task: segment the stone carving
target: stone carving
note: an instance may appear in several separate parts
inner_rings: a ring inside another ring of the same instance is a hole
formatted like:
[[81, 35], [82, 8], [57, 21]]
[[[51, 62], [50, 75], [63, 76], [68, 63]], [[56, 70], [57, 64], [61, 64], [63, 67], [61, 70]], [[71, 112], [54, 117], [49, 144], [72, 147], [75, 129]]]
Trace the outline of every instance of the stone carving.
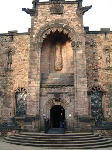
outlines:
[[78, 10], [81, 15], [85, 15], [83, 14], [88, 11], [88, 10], [92, 8], [92, 4], [91, 6], [87, 6], [79, 8]]
[[25, 89], [21, 88], [20, 90], [19, 88], [15, 95], [16, 101], [16, 116], [22, 116], [26, 115], [26, 107], [27, 107], [26, 103], [26, 99], [27, 93]]
[[56, 1], [57, 2], [53, 1], [51, 5], [50, 10], [51, 14], [63, 14], [64, 7], [61, 3]]
[[110, 67], [111, 57], [110, 53], [111, 49], [109, 46], [106, 46], [104, 49], [105, 54], [105, 58], [107, 67]]
[[50, 32], [54, 32], [54, 28], [55, 30], [56, 28], [55, 32], [57, 29], [60, 33], [59, 29], [61, 29], [62, 32], [63, 30], [65, 34], [68, 34], [68, 36], [71, 40], [71, 41], [75, 42], [73, 40], [74, 34], [76, 38], [78, 35], [73, 28], [72, 28], [67, 24], [68, 23], [64, 21], [66, 20], [60, 19], [56, 19], [56, 20], [51, 22], [50, 24], [46, 24], [45, 26], [41, 28], [36, 36], [36, 41], [39, 48], [40, 50], [42, 48], [42, 44], [44, 39], [43, 35], [47, 35], [46, 36], [50, 34]]
[[61, 101], [60, 94], [61, 93], [54, 93], [54, 99], [56, 102], [60, 102]]
[[57, 71], [61, 71], [63, 67], [63, 63], [62, 52], [61, 44], [60, 43], [56, 43], [55, 52], [55, 56], [56, 54], [55, 59], [55, 70]]
[[12, 62], [12, 52], [13, 51], [9, 50], [7, 56], [8, 57], [7, 64], [7, 69], [9, 70], [13, 69], [11, 68]]
[[108, 53], [110, 52], [106, 53], [106, 63], [107, 67], [110, 67], [110, 53]]
[[78, 12], [77, 10], [78, 14], [84, 15], [84, 13], [88, 11], [88, 10], [92, 8], [92, 5], [88, 6], [82, 7], [82, 0], [79, 0], [78, 3]]
[[93, 118], [94, 116], [95, 122], [95, 126], [98, 126], [96, 127], [101, 126], [102, 122], [103, 115], [102, 110], [102, 92], [97, 90], [98, 89], [96, 89], [92, 91], [91, 94], [91, 114]]
[[97, 44], [96, 43], [92, 38], [90, 41], [86, 41], [85, 44], [85, 45], [89, 45], [92, 49], [93, 48], [95, 47], [96, 49]]
[[82, 42], [80, 41], [73, 41], [72, 43], [72, 47], [75, 49], [80, 48], [80, 47], [82, 44]]
[[34, 7], [33, 9], [26, 8], [22, 8], [22, 11], [25, 11], [26, 13], [32, 15], [30, 16], [34, 16], [36, 11], [35, 11]]
[[4, 43], [8, 42], [6, 43], [11, 42], [11, 36], [4, 36], [2, 37], [1, 35], [0, 40], [0, 44], [4, 42], [6, 42]]

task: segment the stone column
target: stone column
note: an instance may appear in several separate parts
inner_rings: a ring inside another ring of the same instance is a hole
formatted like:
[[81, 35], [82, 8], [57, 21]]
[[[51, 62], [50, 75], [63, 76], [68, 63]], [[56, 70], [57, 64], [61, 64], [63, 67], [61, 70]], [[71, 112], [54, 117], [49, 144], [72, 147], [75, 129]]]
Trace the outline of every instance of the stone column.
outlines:
[[40, 92], [40, 57], [41, 49], [38, 44], [37, 42], [37, 44], [33, 43], [31, 43], [30, 55], [29, 62], [29, 70], [28, 81], [29, 79], [28, 86], [28, 90], [27, 105], [27, 115], [30, 116], [37, 116], [37, 120], [35, 125], [38, 131], [40, 128], [40, 123], [39, 119], [40, 117], [39, 108], [40, 110], [39, 106]]
[[74, 85], [75, 93], [74, 91], [75, 95], [75, 116], [77, 113], [78, 117], [79, 115], [82, 116], [88, 116], [89, 114], [89, 104], [87, 96], [87, 80], [86, 69], [86, 65], [85, 48], [85, 39], [84, 37], [80, 37], [77, 41], [72, 42], [72, 44], [74, 51]]

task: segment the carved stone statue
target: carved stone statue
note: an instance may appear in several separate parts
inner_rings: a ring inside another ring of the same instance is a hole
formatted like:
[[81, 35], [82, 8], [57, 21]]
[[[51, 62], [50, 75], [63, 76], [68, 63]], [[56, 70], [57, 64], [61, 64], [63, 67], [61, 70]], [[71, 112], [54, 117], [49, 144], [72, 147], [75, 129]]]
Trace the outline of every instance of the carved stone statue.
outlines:
[[63, 63], [62, 52], [62, 48], [60, 43], [56, 43], [55, 52], [55, 70], [57, 71], [61, 71], [63, 67]]
[[10, 70], [11, 70], [12, 60], [12, 51], [8, 51], [8, 53], [7, 58], [8, 56], [7, 65], [7, 69]]
[[52, 6], [51, 4], [50, 10], [51, 14], [63, 14], [64, 6], [59, 2], [61, 1], [52, 1]]
[[106, 52], [106, 63], [107, 67], [110, 67], [110, 53], [108, 52]]

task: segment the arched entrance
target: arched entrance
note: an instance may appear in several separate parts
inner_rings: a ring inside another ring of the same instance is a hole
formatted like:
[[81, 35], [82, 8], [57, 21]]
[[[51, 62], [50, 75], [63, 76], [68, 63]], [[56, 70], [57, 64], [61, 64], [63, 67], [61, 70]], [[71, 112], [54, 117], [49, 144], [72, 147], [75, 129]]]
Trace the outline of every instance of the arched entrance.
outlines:
[[50, 111], [50, 122], [51, 128], [64, 128], [65, 113], [65, 109], [60, 105], [56, 105], [52, 107]]

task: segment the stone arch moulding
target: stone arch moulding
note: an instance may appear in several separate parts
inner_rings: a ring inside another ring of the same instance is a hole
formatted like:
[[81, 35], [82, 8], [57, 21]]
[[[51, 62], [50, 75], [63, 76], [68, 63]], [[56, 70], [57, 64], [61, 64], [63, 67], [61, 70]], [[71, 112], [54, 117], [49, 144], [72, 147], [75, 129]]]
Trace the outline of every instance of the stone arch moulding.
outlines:
[[99, 85], [90, 87], [89, 86], [88, 95], [92, 94], [91, 93], [91, 92], [96, 90], [100, 92], [102, 92], [103, 96], [106, 92], [106, 91], [105, 87], [100, 86], [102, 85]]
[[27, 90], [26, 89], [22, 87], [21, 89], [20, 87], [16, 89], [14, 93], [14, 94], [18, 92], [23, 92], [27, 93]]
[[69, 96], [66, 96], [66, 97], [62, 95], [61, 97], [60, 95], [60, 101], [57, 102], [55, 99], [54, 95], [50, 95], [49, 94], [48, 99], [44, 105], [46, 107], [42, 107], [45, 109], [43, 109], [43, 113], [48, 114], [48, 110], [49, 112], [51, 108], [56, 105], [60, 105], [61, 106], [66, 110], [69, 104], [70, 104], [70, 100]]
[[74, 51], [77, 47], [78, 49], [82, 43], [79, 39], [80, 39], [79, 36], [79, 34], [72, 28], [66, 23], [66, 21], [61, 20], [57, 20], [53, 22], [51, 22], [48, 24], [42, 27], [37, 34], [36, 38], [35, 39], [35, 40], [37, 44], [39, 49], [43, 48], [42, 47], [42, 44], [44, 40], [47, 36], [48, 34], [49, 36], [50, 32], [54, 32], [53, 33], [58, 30], [60, 32], [64, 31], [62, 32], [69, 35], [67, 36], [69, 37], [71, 41], [71, 45]]

